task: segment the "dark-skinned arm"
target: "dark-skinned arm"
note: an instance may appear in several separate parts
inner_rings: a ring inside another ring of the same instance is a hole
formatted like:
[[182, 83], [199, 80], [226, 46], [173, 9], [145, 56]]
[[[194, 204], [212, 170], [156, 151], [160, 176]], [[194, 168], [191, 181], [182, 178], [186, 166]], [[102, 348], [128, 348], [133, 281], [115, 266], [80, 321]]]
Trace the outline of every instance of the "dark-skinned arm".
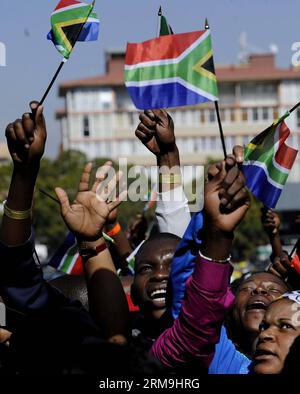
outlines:
[[[109, 215], [120, 203], [125, 194], [122, 194], [114, 201], [107, 203], [107, 196], [97, 192], [99, 184], [103, 181], [103, 177], [96, 179], [90, 191], [89, 185], [89, 181], [92, 168], [92, 164], [88, 163], [82, 175], [78, 193], [74, 203], [70, 205], [68, 197], [66, 193], [63, 189], [57, 188], [55, 190], [61, 205], [61, 214], [67, 226], [76, 236], [79, 247], [89, 248], [94, 247], [99, 247], [101, 251], [95, 256], [88, 258], [84, 258], [85, 274], [87, 283], [90, 313], [100, 329], [104, 337], [110, 341], [120, 344], [126, 343], [129, 333], [129, 313], [126, 299], [121, 282], [117, 274], [110, 254], [102, 237], [102, 231]], [[108, 195], [115, 186], [120, 174], [118, 174], [109, 182], [107, 191]]]
[[182, 237], [184, 232], [188, 225], [190, 220], [190, 215], [187, 198], [184, 193], [181, 176], [179, 152], [176, 143], [173, 120], [169, 114], [163, 109], [147, 110], [140, 114], [140, 122], [135, 133], [140, 140], [156, 158], [158, 169], [158, 188], [156, 214], [159, 227], [161, 232], [169, 232]]
[[[36, 179], [39, 171], [40, 161], [44, 151], [46, 136], [46, 128], [43, 113], [43, 107], [37, 107], [37, 102], [31, 102], [31, 109], [36, 111], [35, 119], [33, 121], [29, 113], [25, 113], [22, 118], [8, 125], [6, 129], [6, 135], [8, 148], [14, 164], [12, 177], [6, 204], [11, 209], [17, 211], [25, 211], [31, 208], [33, 203], [33, 196]], [[24, 220], [19, 220], [13, 219], [4, 214], [3, 217], [0, 236], [3, 243], [12, 246], [23, 244], [29, 239], [31, 232], [32, 217]]]
[[[34, 258], [34, 240], [31, 231], [32, 215], [25, 219], [14, 219], [4, 213], [0, 233], [1, 260], [0, 265], [0, 291], [3, 299], [8, 306], [23, 313], [27, 313], [40, 310], [65, 300], [63, 296], [52, 288], [44, 281], [41, 268]], [[46, 127], [43, 115], [43, 108], [36, 102], [31, 102], [30, 107], [35, 116], [33, 120], [31, 114], [26, 113], [19, 119], [7, 126], [6, 133], [8, 148], [13, 161], [13, 173], [6, 204], [9, 209], [15, 211], [26, 211], [32, 208], [34, 188], [46, 142]]]
[[270, 209], [266, 208], [268, 207], [263, 207], [262, 210], [262, 216], [261, 218], [264, 229], [265, 230], [267, 234], [272, 248], [272, 252], [273, 258], [281, 256], [283, 251], [282, 248], [279, 231], [280, 225], [280, 219], [279, 215]]
[[186, 367], [190, 362], [195, 363], [200, 367], [208, 368], [215, 352], [215, 346], [219, 339], [222, 323], [233, 303], [233, 296], [229, 289], [229, 282], [231, 271], [229, 263], [229, 257], [235, 228], [243, 218], [249, 207], [249, 200], [245, 185], [245, 179], [238, 167], [235, 157], [231, 156], [223, 162], [211, 167], [207, 184], [205, 184], [203, 241], [201, 245], [201, 254], [197, 259], [194, 273], [188, 280], [186, 286], [186, 294], [179, 317], [175, 320], [174, 325], [160, 336], [151, 349], [152, 354], [166, 366], [170, 368]]

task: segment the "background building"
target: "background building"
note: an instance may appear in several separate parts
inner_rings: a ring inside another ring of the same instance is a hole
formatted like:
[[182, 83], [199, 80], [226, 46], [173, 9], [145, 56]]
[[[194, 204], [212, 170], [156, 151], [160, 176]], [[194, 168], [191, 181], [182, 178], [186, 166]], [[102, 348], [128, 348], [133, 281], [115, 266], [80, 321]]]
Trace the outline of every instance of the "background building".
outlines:
[[[90, 159], [101, 156], [113, 158], [127, 157], [131, 163], [146, 165], [155, 164], [154, 158], [136, 138], [134, 132], [138, 122], [138, 112], [133, 105], [124, 85], [123, 72], [125, 55], [123, 51], [107, 51], [106, 56], [106, 71], [104, 75], [61, 83], [58, 94], [66, 99], [64, 110], [57, 110], [57, 116], [61, 122], [62, 144], [63, 149], [76, 149], [84, 152]], [[300, 69], [282, 69], [275, 67], [275, 54], [250, 55], [246, 64], [216, 67], [216, 71], [219, 89], [219, 102], [222, 122], [225, 134], [228, 153], [235, 144], [245, 144], [255, 135], [270, 125], [274, 119], [295, 105], [300, 99]], [[208, 158], [222, 157], [222, 150], [217, 121], [213, 103], [210, 104], [176, 108], [169, 111], [175, 122], [177, 142], [180, 150], [182, 165], [200, 165], [205, 163]], [[288, 145], [300, 147], [300, 111], [296, 111], [286, 120], [292, 132]], [[289, 182], [300, 181], [300, 155], [289, 178]]]

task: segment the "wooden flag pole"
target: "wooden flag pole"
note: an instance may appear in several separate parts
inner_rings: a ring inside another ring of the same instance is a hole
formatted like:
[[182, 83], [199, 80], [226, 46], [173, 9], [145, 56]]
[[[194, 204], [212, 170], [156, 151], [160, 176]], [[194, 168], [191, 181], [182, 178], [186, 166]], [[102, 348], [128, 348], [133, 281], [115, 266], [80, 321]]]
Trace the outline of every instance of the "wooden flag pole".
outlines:
[[[221, 121], [219, 108], [218, 103], [218, 101], [214, 101], [215, 105], [215, 109], [216, 111], [218, 124], [221, 140], [224, 157], [225, 159], [227, 156], [226, 147], [224, 134]], [[205, 29], [208, 30], [209, 28], [209, 26], [207, 18], [205, 20]]]

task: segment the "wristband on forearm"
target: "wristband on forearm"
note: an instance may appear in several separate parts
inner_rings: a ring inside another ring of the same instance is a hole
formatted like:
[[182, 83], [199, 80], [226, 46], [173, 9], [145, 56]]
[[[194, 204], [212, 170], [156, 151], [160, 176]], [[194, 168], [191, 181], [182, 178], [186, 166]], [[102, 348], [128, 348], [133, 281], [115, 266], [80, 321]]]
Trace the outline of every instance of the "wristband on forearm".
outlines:
[[116, 223], [114, 227], [109, 231], [106, 232], [106, 234], [110, 237], [112, 237], [119, 233], [122, 230], [120, 224], [118, 223]]
[[4, 214], [8, 217], [12, 219], [19, 220], [25, 220], [31, 217], [32, 208], [22, 211], [13, 210], [7, 206], [7, 202], [6, 199], [3, 203], [4, 210]]
[[95, 246], [90, 246], [90, 244], [83, 241], [78, 244], [78, 251], [84, 263], [91, 258], [95, 257], [100, 253], [107, 249], [107, 246], [105, 242], [101, 242], [99, 245]]
[[172, 185], [181, 183], [182, 180], [181, 175], [182, 174], [176, 174], [172, 173], [168, 174], [161, 174], [160, 172], [159, 177], [159, 183], [162, 184], [168, 184]]
[[231, 260], [231, 255], [230, 255], [225, 259], [219, 260], [208, 257], [202, 254], [200, 250], [199, 253], [200, 257], [208, 261], [218, 263], [229, 263]]

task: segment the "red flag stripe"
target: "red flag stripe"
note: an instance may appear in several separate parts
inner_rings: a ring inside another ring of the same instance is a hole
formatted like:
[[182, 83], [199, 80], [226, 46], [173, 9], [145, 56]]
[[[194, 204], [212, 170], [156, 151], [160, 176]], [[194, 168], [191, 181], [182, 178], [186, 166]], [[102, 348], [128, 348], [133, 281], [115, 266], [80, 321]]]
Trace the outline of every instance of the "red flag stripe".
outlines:
[[57, 6], [56, 7], [54, 11], [55, 11], [62, 8], [77, 4], [80, 4], [81, 2], [74, 0], [61, 0]]
[[74, 266], [73, 266], [71, 271], [70, 274], [71, 275], [79, 276], [84, 274], [83, 263], [81, 255], [80, 257], [79, 255], [75, 262]]
[[200, 37], [206, 32], [205, 30], [203, 31], [198, 31], [187, 33], [173, 35], [169, 35], [163, 36], [150, 40], [140, 43], [128, 43], [127, 47], [125, 65], [132, 65], [137, 64], [143, 62], [176, 58], [181, 54]]
[[280, 126], [279, 141], [279, 146], [277, 151], [275, 154], [275, 160], [280, 166], [290, 170], [291, 169], [296, 158], [298, 152], [297, 150], [286, 145], [285, 141], [288, 137], [290, 133], [290, 131], [284, 121], [283, 121]]

